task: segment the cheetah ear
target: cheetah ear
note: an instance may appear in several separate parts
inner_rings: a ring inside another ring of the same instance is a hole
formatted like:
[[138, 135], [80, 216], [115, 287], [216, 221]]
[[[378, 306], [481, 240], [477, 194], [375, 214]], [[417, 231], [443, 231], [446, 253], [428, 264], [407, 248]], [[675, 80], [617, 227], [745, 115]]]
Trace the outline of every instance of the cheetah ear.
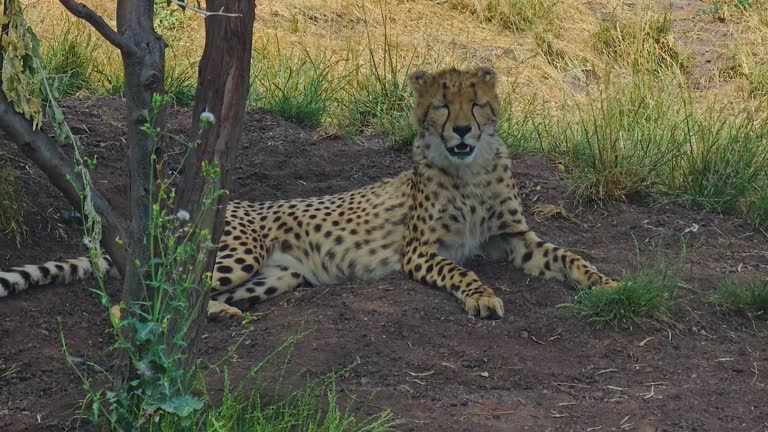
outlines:
[[490, 86], [495, 87], [496, 81], [496, 72], [492, 68], [488, 67], [480, 67], [475, 70], [476, 75], [485, 83], [489, 84]]
[[413, 91], [418, 94], [422, 91], [419, 91], [424, 88], [429, 81], [430, 75], [425, 71], [421, 70], [417, 70], [410, 75], [409, 79], [410, 85]]

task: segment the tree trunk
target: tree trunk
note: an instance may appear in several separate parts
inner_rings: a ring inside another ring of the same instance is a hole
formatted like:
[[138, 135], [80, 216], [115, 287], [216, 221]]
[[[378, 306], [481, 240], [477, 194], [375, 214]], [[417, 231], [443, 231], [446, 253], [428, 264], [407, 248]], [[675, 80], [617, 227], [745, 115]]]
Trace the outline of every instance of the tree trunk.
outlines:
[[[192, 121], [192, 136], [198, 136], [201, 113], [208, 112], [214, 115], [216, 122], [203, 131], [200, 144], [186, 159], [177, 195], [177, 209], [184, 209], [192, 215], [198, 214], [202, 204], [200, 198], [203, 194], [206, 180], [201, 171], [202, 162], [217, 162], [221, 173], [213, 186], [215, 190], [228, 190], [234, 158], [238, 151], [248, 93], [255, 8], [255, 0], [209, 0], [206, 5], [208, 11], [236, 14], [240, 16], [209, 15], [205, 19], [206, 37], [205, 48], [199, 67], [197, 89]], [[190, 353], [195, 353], [206, 315], [206, 306], [208, 299], [208, 288], [200, 283], [199, 289], [190, 291], [189, 305], [201, 304], [187, 334], [187, 341]], [[200, 228], [209, 230], [213, 244], [217, 244], [223, 230], [223, 223], [228, 194], [221, 194], [215, 205], [207, 211], [199, 222]], [[212, 270], [216, 253], [215, 249], [208, 254], [204, 268], [206, 272]], [[187, 356], [187, 363], [191, 362], [195, 356]]]
[[[127, 140], [129, 148], [128, 154], [130, 221], [128, 244], [131, 260], [124, 274], [122, 298], [128, 304], [144, 297], [145, 293], [140, 271], [147, 268], [150, 256], [150, 246], [148, 242], [149, 218], [152, 204], [150, 198], [152, 171], [154, 162], [152, 158], [154, 143], [151, 137], [141, 130], [148, 120], [147, 114], [151, 112], [153, 94], [164, 92], [165, 41], [153, 30], [154, 0], [119, 0], [117, 6], [117, 32], [123, 36], [132, 49], [120, 49], [124, 67], [125, 89], [127, 108]], [[161, 115], [154, 126], [159, 129], [163, 128]]]
[[[127, 106], [127, 141], [129, 148], [128, 158], [130, 223], [127, 240], [130, 258], [124, 274], [122, 300], [128, 305], [145, 297], [145, 289], [142, 279], [142, 272], [148, 268], [150, 257], [149, 219], [152, 206], [151, 199], [154, 139], [140, 129], [149, 121], [148, 115], [153, 109], [152, 103], [153, 95], [164, 92], [165, 41], [153, 30], [154, 0], [117, 0], [117, 33], [123, 37], [125, 46], [120, 48], [124, 69], [126, 102]], [[127, 366], [128, 354], [124, 349], [118, 353], [114, 377], [116, 388], [120, 388], [130, 372]], [[163, 129], [163, 115], [159, 115], [153, 127]]]

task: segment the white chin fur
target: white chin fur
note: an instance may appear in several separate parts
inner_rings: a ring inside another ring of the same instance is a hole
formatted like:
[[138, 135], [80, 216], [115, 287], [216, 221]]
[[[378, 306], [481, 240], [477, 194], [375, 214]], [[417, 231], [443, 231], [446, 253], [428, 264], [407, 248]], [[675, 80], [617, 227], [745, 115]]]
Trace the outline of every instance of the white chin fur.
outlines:
[[491, 162], [495, 156], [499, 143], [499, 139], [495, 136], [490, 136], [484, 133], [480, 140], [477, 142], [473, 153], [467, 157], [463, 159], [455, 157], [449, 154], [445, 145], [439, 137], [433, 136], [428, 136], [422, 139], [422, 148], [425, 152], [425, 156], [427, 160], [436, 166], [452, 172], [460, 173], [465, 172], [471, 173], [475, 167], [481, 167]]

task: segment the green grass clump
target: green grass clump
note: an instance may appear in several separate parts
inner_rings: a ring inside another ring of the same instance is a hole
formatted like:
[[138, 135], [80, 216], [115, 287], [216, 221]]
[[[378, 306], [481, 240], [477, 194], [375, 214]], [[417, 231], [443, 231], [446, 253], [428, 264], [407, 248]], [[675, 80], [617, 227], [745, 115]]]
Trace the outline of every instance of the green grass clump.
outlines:
[[274, 51], [265, 44], [253, 52], [250, 102], [250, 106], [266, 109], [289, 121], [310, 129], [320, 128], [336, 103], [339, 88], [345, 81], [334, 76], [336, 61], [329, 55], [321, 54], [313, 57], [306, 49], [282, 53], [279, 46], [276, 42]]
[[703, 114], [686, 118], [686, 140], [680, 157], [673, 163], [668, 165], [669, 172], [665, 174], [664, 186], [668, 195], [681, 197], [691, 206], [708, 210], [734, 214], [744, 207], [745, 202], [754, 202], [751, 210], [747, 204], [747, 212], [760, 212], [759, 200], [753, 201], [768, 185], [768, 122], [755, 117], [753, 111], [747, 109], [739, 111], [736, 115], [723, 109], [718, 110], [710, 109]]
[[606, 87], [588, 100], [585, 110], [578, 106], [575, 112], [566, 113], [562, 118], [540, 124], [549, 128], [555, 123], [555, 129], [540, 130], [539, 138], [545, 142], [541, 146], [566, 161], [572, 171], [571, 183], [578, 196], [587, 199], [624, 199], [628, 196], [653, 190], [660, 173], [676, 156], [684, 141], [681, 106], [673, 98], [678, 95], [675, 88], [668, 85], [661, 85], [643, 77], [638, 77], [628, 84]]
[[718, 307], [727, 312], [741, 314], [750, 317], [764, 315], [768, 314], [768, 282], [753, 282], [744, 284], [740, 284], [732, 277], [727, 277], [721, 280], [718, 290], [712, 294], [711, 299]]
[[390, 48], [386, 48], [382, 62], [377, 62], [372, 50], [368, 65], [357, 69], [353, 75], [352, 93], [347, 96], [350, 100], [346, 114], [345, 135], [350, 137], [360, 132], [382, 134], [389, 137], [393, 144], [398, 147], [406, 147], [411, 145], [416, 136], [416, 131], [410, 120], [410, 112], [412, 108], [413, 98], [408, 81], [408, 77], [412, 71], [408, 63], [404, 65], [397, 62], [395, 56], [390, 54]]
[[666, 80], [658, 80], [659, 74], [637, 74], [629, 81], [605, 81], [581, 104], [564, 104], [559, 111], [533, 105], [502, 109], [510, 115], [509, 120], [502, 115], [499, 133], [513, 148], [534, 149], [564, 161], [570, 173], [569, 181], [578, 198], [590, 200], [625, 200], [632, 197], [654, 200], [672, 199], [692, 207], [721, 213], [744, 216], [763, 228], [768, 220], [768, 199], [765, 192], [768, 188], [768, 120], [764, 113], [765, 104], [735, 106], [727, 102], [713, 102], [704, 107], [697, 107], [686, 86], [687, 82], [678, 74], [666, 73]]
[[659, 259], [653, 266], [646, 266], [639, 264], [635, 270], [626, 274], [618, 287], [612, 290], [598, 289], [580, 291], [573, 302], [560, 305], [575, 315], [586, 319], [594, 324], [598, 328], [612, 327], [617, 328], [630, 328], [634, 325], [647, 321], [663, 321], [669, 318], [671, 308], [675, 302], [675, 294], [679, 279], [672, 270], [670, 266]]
[[304, 388], [285, 397], [270, 396], [264, 397], [265, 392], [257, 390], [244, 398], [242, 388], [232, 389], [229, 379], [225, 377], [225, 389], [220, 403], [216, 405], [210, 403], [194, 421], [195, 427], [189, 427], [188, 423], [176, 418], [169, 422], [162, 430], [169, 431], [185, 431], [189, 430], [218, 432], [259, 431], [270, 432], [295, 431], [318, 432], [376, 432], [393, 431], [397, 423], [390, 412], [386, 411], [367, 418], [359, 419], [351, 414], [348, 405], [346, 409], [341, 408], [335, 383], [338, 378], [337, 373], [324, 378], [309, 382]]
[[65, 98], [74, 96], [82, 92], [86, 93], [94, 91], [94, 70], [95, 60], [92, 53], [95, 44], [89, 32], [85, 31], [81, 24], [66, 26], [64, 30], [53, 39], [42, 45], [42, 65], [49, 79], [53, 81], [54, 90], [58, 97]]
[[2, 159], [0, 159], [0, 233], [13, 236], [18, 244], [27, 235], [27, 229], [23, 222], [23, 206], [21, 202], [17, 184], [15, 171]]
[[558, 0], [489, 0], [485, 4], [482, 10], [482, 16], [488, 21], [493, 22], [502, 27], [516, 32], [526, 31], [541, 26], [545, 27], [553, 23], [555, 19], [555, 9], [559, 2]]
[[746, 206], [746, 213], [750, 221], [756, 226], [764, 230], [764, 232], [768, 231], [768, 188], [764, 188], [758, 192], [748, 200]]
[[197, 87], [197, 67], [193, 64], [189, 64], [183, 67], [180, 66], [180, 61], [169, 62], [165, 71], [165, 93], [171, 97], [175, 105], [182, 107], [189, 107], [193, 105], [195, 98], [195, 94]]

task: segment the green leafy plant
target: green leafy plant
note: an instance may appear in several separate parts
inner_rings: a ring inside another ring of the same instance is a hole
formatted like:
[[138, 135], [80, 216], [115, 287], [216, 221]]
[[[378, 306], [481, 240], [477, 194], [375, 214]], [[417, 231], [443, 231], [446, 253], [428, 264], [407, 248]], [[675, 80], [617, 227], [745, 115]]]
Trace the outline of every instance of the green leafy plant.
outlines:
[[[211, 281], [204, 279], [206, 285], [201, 287], [197, 285], [203, 272], [206, 252], [213, 248], [208, 231], [198, 229], [194, 223], [200, 217], [181, 210], [174, 214], [169, 213], [175, 200], [174, 182], [179, 174], [173, 171], [170, 177], [157, 181], [157, 195], [150, 194], [152, 205], [147, 236], [151, 259], [149, 266], [142, 273], [146, 297], [130, 305], [120, 304], [122, 318], [113, 320], [116, 342], [112, 348], [127, 351], [133, 377], [117, 389], [103, 391], [93, 387], [87, 377], [75, 369], [87, 388], [92, 422], [107, 425], [112, 430], [135, 430], [136, 426], [152, 421], [156, 422], [166, 417], [184, 419], [203, 407], [203, 401], [191, 392], [198, 369], [183, 369], [179, 366], [185, 354], [185, 337], [195, 310], [206, 305], [187, 303], [189, 290], [209, 289]], [[170, 100], [170, 96], [158, 96], [153, 97], [153, 109], [142, 129], [156, 143], [168, 136], [154, 126], [157, 115]], [[86, 230], [86, 244], [90, 245], [92, 257], [99, 258], [97, 234], [87, 228], [93, 227], [91, 209], [83, 208]], [[220, 192], [208, 188], [204, 194], [201, 213], [212, 206]], [[110, 310], [111, 302], [99, 277], [99, 288], [94, 290], [100, 297], [105, 309]], [[218, 175], [218, 169], [212, 165], [204, 165], [202, 171], [210, 185]]]

